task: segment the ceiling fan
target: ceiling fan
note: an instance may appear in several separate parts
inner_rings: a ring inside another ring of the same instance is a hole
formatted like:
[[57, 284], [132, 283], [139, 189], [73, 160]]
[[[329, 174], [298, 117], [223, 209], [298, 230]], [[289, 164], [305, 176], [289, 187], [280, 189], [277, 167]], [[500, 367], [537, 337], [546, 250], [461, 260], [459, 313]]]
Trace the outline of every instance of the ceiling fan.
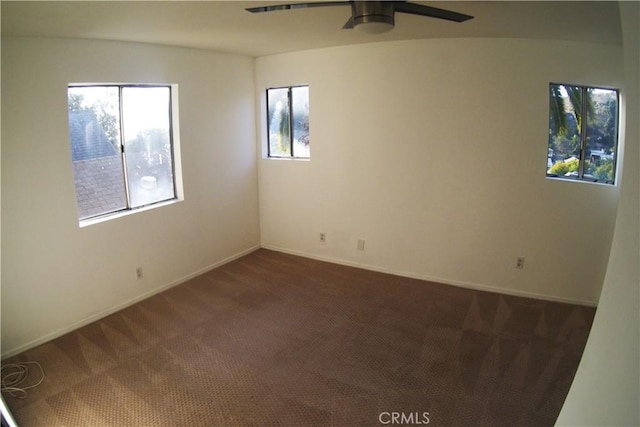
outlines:
[[365, 1], [354, 0], [350, 1], [334, 1], [285, 4], [249, 8], [245, 10], [254, 13], [305, 8], [335, 6], [351, 6], [352, 15], [342, 29], [351, 29], [355, 28], [370, 34], [379, 34], [391, 30], [394, 26], [394, 13], [399, 12], [447, 20], [457, 22], [463, 22], [473, 18], [472, 16], [448, 10], [402, 1]]

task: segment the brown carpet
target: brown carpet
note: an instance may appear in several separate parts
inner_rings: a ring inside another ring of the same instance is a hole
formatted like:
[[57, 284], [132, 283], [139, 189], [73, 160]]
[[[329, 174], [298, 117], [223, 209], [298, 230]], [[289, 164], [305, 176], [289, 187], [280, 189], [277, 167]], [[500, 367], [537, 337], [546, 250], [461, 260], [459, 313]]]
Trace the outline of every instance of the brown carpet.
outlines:
[[596, 309], [475, 291], [320, 262], [266, 250], [260, 250], [174, 288], [3, 362], [40, 361], [46, 372], [46, 380], [23, 400], [4, 396], [20, 426], [95, 426], [362, 425], [391, 425], [392, 421], [435, 426], [552, 426], [567, 395], [587, 338]]

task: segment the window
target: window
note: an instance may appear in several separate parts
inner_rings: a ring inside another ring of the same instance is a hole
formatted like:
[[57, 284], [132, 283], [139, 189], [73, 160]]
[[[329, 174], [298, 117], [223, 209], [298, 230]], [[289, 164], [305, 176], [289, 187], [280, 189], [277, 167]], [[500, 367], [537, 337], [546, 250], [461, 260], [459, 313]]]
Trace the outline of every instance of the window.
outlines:
[[274, 88], [267, 90], [267, 112], [268, 156], [274, 158], [310, 158], [309, 139], [309, 86], [294, 86], [294, 87]]
[[572, 179], [613, 184], [615, 180], [617, 154], [619, 95], [617, 90], [551, 83], [550, 88], [550, 109], [547, 169], [547, 176], [557, 178]]
[[79, 219], [84, 220], [123, 211], [131, 210], [176, 198], [171, 110], [172, 100], [171, 86], [98, 85], [82, 86], [68, 86], [68, 119], [75, 188]]

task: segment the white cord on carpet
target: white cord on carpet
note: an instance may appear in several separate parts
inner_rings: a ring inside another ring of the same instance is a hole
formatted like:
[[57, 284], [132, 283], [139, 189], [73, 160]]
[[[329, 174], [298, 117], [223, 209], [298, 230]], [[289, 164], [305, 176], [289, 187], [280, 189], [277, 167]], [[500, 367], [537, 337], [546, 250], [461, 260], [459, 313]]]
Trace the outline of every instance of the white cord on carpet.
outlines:
[[[27, 394], [27, 390], [37, 387], [44, 381], [45, 375], [43, 368], [38, 362], [33, 361], [21, 363], [1, 365], [1, 391], [11, 396], [11, 397], [24, 399]], [[28, 385], [26, 386], [22, 385], [29, 377], [29, 366], [36, 366], [39, 368], [41, 377], [35, 384]]]

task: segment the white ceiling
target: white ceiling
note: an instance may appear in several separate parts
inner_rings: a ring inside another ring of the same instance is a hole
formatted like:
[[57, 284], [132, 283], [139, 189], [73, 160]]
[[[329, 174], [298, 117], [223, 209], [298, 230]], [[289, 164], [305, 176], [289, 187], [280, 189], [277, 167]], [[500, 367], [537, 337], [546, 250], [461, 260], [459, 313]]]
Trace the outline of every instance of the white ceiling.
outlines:
[[2, 36], [28, 36], [61, 37], [129, 41], [198, 48], [255, 56], [326, 47], [381, 41], [429, 38], [490, 37], [558, 39], [621, 45], [622, 41], [618, 3], [614, 1], [548, 1], [455, 1], [415, 2], [473, 15], [475, 19], [462, 23], [458, 23], [400, 13], [396, 13], [396, 26], [391, 32], [380, 35], [367, 35], [355, 30], [341, 30], [350, 15], [350, 8], [346, 6], [303, 9], [254, 14], [244, 11], [246, 7], [294, 2], [273, 0], [275, 1], [104, 1], [100, 2], [86, 1], [1, 1]]

